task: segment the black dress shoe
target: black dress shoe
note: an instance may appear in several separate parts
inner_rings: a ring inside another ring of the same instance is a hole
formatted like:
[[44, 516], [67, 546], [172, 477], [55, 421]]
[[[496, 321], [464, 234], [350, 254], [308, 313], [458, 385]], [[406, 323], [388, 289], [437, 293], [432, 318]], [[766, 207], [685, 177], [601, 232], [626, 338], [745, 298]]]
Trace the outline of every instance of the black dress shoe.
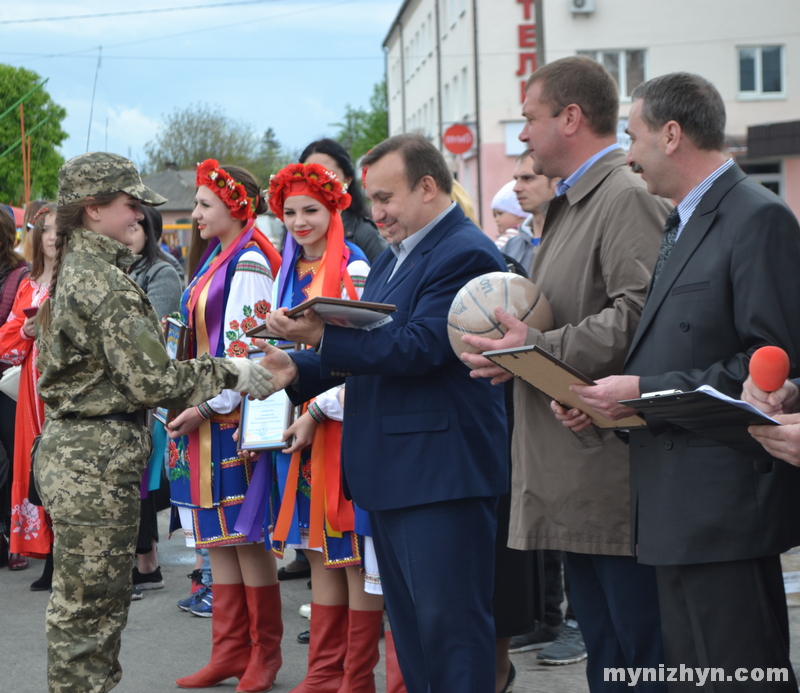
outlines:
[[307, 578], [311, 576], [311, 567], [296, 560], [291, 562], [286, 567], [281, 567], [278, 571], [278, 580], [283, 581], [296, 579]]
[[310, 630], [306, 630], [297, 635], [297, 640], [299, 643], [308, 645], [310, 640]]

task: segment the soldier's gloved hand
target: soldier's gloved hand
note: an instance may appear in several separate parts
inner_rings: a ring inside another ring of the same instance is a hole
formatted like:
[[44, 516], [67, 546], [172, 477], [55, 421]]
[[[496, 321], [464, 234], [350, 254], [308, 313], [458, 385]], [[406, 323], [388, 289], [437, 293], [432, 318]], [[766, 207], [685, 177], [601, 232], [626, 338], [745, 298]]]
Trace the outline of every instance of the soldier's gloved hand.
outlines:
[[257, 399], [263, 399], [275, 391], [271, 383], [272, 375], [269, 371], [247, 358], [234, 358], [229, 360], [237, 369], [239, 373], [239, 378], [234, 388], [235, 391], [246, 393]]

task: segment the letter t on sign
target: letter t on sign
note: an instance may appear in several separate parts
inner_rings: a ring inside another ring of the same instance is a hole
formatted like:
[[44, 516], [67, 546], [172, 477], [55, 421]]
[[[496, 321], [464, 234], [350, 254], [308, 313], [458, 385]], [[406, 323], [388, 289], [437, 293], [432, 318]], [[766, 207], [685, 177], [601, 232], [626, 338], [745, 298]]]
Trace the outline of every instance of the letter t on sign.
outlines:
[[532, 15], [531, 8], [536, 0], [517, 0], [517, 3], [524, 5], [524, 19], [528, 20], [532, 19]]

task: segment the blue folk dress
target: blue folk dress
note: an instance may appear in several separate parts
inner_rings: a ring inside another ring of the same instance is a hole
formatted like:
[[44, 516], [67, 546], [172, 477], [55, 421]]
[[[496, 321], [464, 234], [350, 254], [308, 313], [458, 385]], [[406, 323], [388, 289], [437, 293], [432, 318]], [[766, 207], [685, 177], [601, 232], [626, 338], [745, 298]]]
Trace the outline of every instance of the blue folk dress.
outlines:
[[[233, 437], [239, 423], [240, 393], [227, 390], [197, 407], [206, 419], [196, 431], [171, 442], [169, 465], [171, 500], [178, 508], [188, 544], [203, 548], [226, 546], [264, 538], [259, 530], [257, 538], [235, 530], [235, 524], [253, 474], [253, 463], [238, 453]], [[262, 322], [270, 308], [273, 278], [267, 257], [254, 239], [248, 239], [247, 228], [225, 262], [220, 263], [220, 246], [210, 253], [183, 295], [181, 308], [183, 320], [190, 328], [192, 358], [206, 352], [216, 356], [246, 357], [249, 344], [244, 332]]]
[[[265, 520], [270, 531], [274, 529], [282, 503], [292, 498], [294, 502], [294, 512], [285, 541], [273, 540], [273, 550], [281, 557], [286, 548], [321, 549], [327, 567], [342, 567], [363, 564], [363, 543], [356, 531], [334, 532], [327, 521], [322, 532], [322, 547], [309, 547], [312, 487], [313, 483], [311, 468], [311, 447], [301, 453], [299, 474], [288, 492], [286, 487], [291, 465], [291, 456], [280, 452], [273, 453], [273, 478], [271, 500]], [[284, 269], [292, 273], [288, 279], [281, 297], [276, 296], [279, 280], [275, 282], [276, 292], [272, 299], [276, 305], [292, 308], [308, 300], [310, 287], [320, 269], [321, 258], [309, 261], [302, 256], [302, 250], [298, 248], [293, 262]], [[347, 270], [358, 298], [362, 295], [369, 268], [365, 255], [358, 247], [346, 242], [349, 255], [347, 262]], [[309, 404], [309, 411], [318, 423], [328, 418], [324, 411], [329, 407], [336, 408], [334, 403], [340, 388], [336, 387], [321, 395]], [[368, 526], [367, 514], [354, 507], [356, 527]], [[341, 298], [350, 298], [347, 287], [343, 286]], [[340, 487], [333, 490], [334, 494], [339, 493]], [[326, 483], [331, 483], [326, 477]]]

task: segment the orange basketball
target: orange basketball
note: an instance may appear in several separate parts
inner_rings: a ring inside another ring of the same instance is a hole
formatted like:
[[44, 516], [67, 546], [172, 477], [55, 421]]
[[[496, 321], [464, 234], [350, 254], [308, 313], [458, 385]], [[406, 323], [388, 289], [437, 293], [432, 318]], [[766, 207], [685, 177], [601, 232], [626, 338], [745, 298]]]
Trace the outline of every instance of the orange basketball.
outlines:
[[462, 341], [462, 335], [471, 334], [492, 339], [500, 339], [507, 331], [495, 316], [495, 308], [500, 307], [530, 327], [543, 331], [551, 329], [553, 325], [552, 311], [546, 298], [529, 279], [510, 272], [492, 272], [472, 279], [457, 293], [451, 305], [448, 316], [448, 334], [452, 348], [459, 358], [463, 352], [479, 353], [478, 349]]

